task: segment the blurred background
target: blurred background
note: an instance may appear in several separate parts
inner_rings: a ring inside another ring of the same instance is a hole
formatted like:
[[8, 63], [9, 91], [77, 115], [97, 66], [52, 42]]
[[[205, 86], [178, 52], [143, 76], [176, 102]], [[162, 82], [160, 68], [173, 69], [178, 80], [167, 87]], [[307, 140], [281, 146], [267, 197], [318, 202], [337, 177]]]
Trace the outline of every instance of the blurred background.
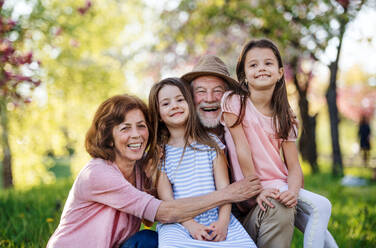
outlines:
[[[237, 59], [243, 44], [250, 39], [265, 37], [277, 43], [283, 56], [290, 102], [300, 121], [300, 136], [298, 144], [307, 188], [324, 195], [333, 203], [332, 218], [329, 227], [340, 247], [376, 247], [376, 183], [376, 122], [374, 117], [376, 104], [376, 0], [247, 0], [168, 0], [64, 0], [0, 0], [0, 140], [0, 184], [0, 247], [43, 247], [57, 226], [64, 203], [75, 176], [90, 158], [83, 147], [85, 134], [99, 104], [112, 95], [126, 93], [136, 94], [146, 101], [152, 84], [167, 76], [179, 76], [189, 71], [203, 54], [215, 54], [224, 60], [234, 78]], [[302, 247], [302, 234], [296, 233], [293, 247]], [[368, 134], [370, 142], [369, 150], [360, 139]]]

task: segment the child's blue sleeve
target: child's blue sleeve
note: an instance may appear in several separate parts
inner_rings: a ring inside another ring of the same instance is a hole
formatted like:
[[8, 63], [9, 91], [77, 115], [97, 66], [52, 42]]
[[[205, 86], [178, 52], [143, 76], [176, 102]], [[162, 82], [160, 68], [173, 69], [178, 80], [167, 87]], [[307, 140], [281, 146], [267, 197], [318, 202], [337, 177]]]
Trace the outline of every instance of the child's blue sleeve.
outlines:
[[209, 132], [210, 137], [216, 142], [218, 146], [221, 150], [225, 149], [225, 146], [218, 137], [217, 135], [210, 133]]
[[[216, 135], [210, 133], [211, 138], [215, 141], [220, 149], [223, 150], [225, 149], [225, 146], [221, 141]], [[217, 156], [217, 153], [215, 149], [212, 149], [210, 152], [210, 158], [212, 162]]]

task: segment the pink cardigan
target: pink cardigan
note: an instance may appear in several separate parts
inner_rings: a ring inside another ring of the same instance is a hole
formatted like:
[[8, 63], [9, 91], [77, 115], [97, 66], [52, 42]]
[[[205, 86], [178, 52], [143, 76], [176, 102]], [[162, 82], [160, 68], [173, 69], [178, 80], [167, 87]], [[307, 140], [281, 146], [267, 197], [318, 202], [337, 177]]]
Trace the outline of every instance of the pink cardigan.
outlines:
[[137, 188], [133, 187], [123, 176], [116, 164], [102, 159], [92, 159], [81, 171], [75, 181], [70, 192], [63, 211], [59, 225], [51, 237], [46, 248], [58, 247], [92, 247], [104, 248], [111, 247], [117, 247], [126, 239], [138, 231], [141, 223], [141, 217], [153, 222], [161, 201], [146, 193], [141, 191], [141, 179], [139, 169], [136, 170]]

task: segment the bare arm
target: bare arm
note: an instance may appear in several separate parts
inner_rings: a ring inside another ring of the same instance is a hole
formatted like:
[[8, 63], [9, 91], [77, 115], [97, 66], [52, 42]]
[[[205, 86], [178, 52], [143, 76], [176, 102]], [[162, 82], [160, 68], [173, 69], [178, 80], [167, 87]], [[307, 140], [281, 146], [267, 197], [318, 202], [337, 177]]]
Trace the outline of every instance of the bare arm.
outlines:
[[300, 188], [301, 190], [303, 179], [303, 175], [301, 167], [298, 158], [298, 151], [295, 142], [291, 141], [284, 141], [282, 144], [282, 148], [285, 160], [288, 170], [288, 191], [281, 193], [280, 199], [282, 203], [289, 207], [295, 206], [297, 203], [297, 199]]
[[157, 190], [159, 199], [166, 201], [174, 199], [173, 194], [172, 188], [169, 180], [166, 173], [162, 172], [161, 171], [158, 181]]
[[[229, 185], [229, 180], [227, 164], [224, 153], [222, 150], [221, 153], [217, 155], [217, 156], [213, 162], [213, 166], [214, 174], [216, 189], [222, 189]], [[223, 221], [223, 222], [228, 224], [231, 211], [231, 204], [226, 204], [219, 207], [219, 220]]]
[[243, 129], [241, 124], [234, 127], [230, 127], [236, 122], [237, 118], [235, 114], [224, 112], [223, 117], [226, 125], [229, 129], [231, 135], [234, 142], [238, 160], [241, 169], [244, 176], [248, 176], [255, 175], [255, 171], [253, 162], [251, 154], [251, 150]]
[[229, 185], [224, 188], [202, 196], [185, 198], [175, 200], [163, 201], [158, 208], [155, 218], [158, 221], [162, 223], [167, 223], [182, 222], [188, 220], [201, 213], [217, 206], [233, 202], [238, 202], [246, 200], [260, 193], [261, 189], [259, 180], [254, 176], [245, 178], [244, 179]]
[[[214, 237], [213, 241], [221, 241], [226, 240], [231, 211], [231, 204], [225, 204], [219, 207], [219, 216], [217, 221], [213, 223], [209, 226], [213, 229], [213, 233]], [[229, 183], [229, 179], [228, 172], [227, 163], [223, 149], [217, 155], [217, 156], [213, 162], [213, 168], [215, 181], [216, 189], [222, 189], [226, 187]]]

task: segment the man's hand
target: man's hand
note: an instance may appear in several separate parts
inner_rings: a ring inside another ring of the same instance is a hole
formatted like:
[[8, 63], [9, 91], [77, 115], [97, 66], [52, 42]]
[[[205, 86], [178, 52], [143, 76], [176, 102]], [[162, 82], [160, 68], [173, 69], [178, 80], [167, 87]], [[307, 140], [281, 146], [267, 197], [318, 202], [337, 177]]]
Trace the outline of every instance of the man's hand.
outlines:
[[259, 179], [255, 176], [251, 176], [238, 181], [233, 183], [227, 186], [226, 185], [225, 191], [228, 195], [229, 198], [231, 202], [239, 202], [247, 200], [252, 197], [257, 195], [261, 192], [262, 188]]
[[288, 190], [281, 193], [279, 193], [276, 199], [287, 207], [293, 207], [297, 205], [298, 193], [295, 192], [291, 190]]
[[209, 229], [210, 227], [213, 231], [212, 234], [214, 237], [214, 239], [210, 241], [214, 241], [217, 242], [226, 240], [228, 229], [228, 222], [227, 224], [218, 220], [219, 221], [214, 222], [209, 225]]
[[268, 198], [272, 198], [277, 199], [278, 195], [279, 195], [279, 191], [278, 189], [270, 188], [271, 189], [266, 189], [262, 190], [262, 192], [257, 196], [256, 201], [261, 209], [262, 211], [266, 211], [266, 210], [263, 204], [264, 203], [269, 206], [269, 207], [274, 208], [274, 205], [270, 202]]
[[199, 240], [210, 241], [214, 238], [213, 231], [213, 229], [204, 225], [198, 223], [192, 219], [182, 223], [182, 224], [189, 232], [193, 239]]

